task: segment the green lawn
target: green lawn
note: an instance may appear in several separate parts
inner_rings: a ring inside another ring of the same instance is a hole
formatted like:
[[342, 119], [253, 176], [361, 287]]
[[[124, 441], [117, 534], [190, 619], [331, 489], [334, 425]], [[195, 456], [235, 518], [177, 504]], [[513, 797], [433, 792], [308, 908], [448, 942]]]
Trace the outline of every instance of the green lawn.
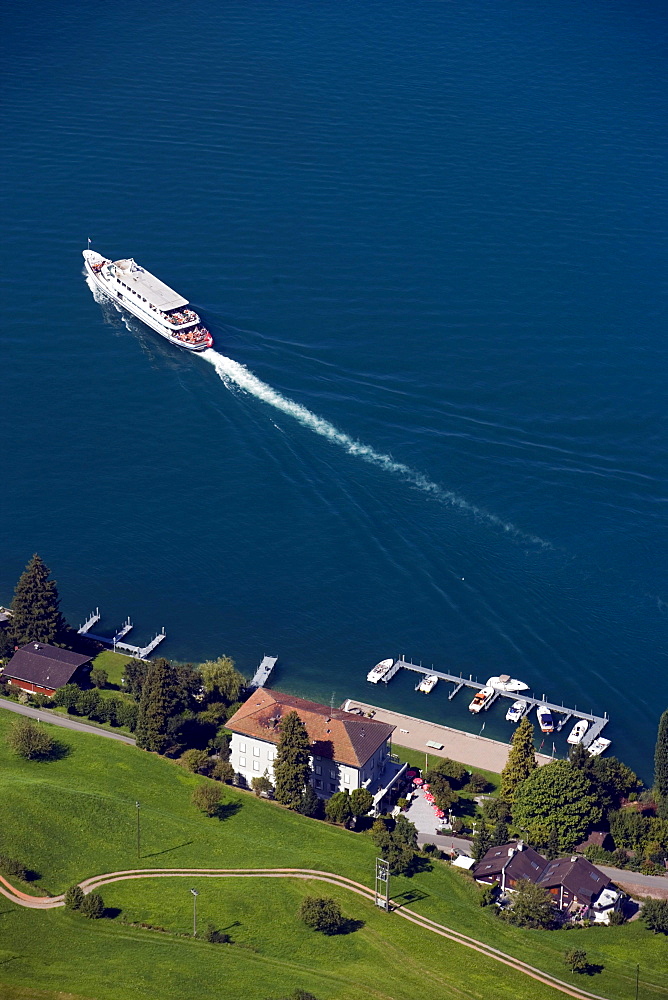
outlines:
[[122, 690], [121, 680], [125, 664], [133, 657], [108, 650], [104, 650], [96, 656], [92, 663], [92, 668], [98, 668], [103, 669], [107, 672], [108, 678], [108, 686], [116, 691]]
[[[310, 886], [301, 880], [164, 879], [118, 883], [103, 890], [106, 904], [123, 912], [113, 920], [89, 921], [62, 909], [40, 912], [23, 910], [3, 899], [0, 908], [0, 997], [15, 1000], [31, 995], [55, 1000], [57, 991], [70, 991], [77, 1000], [123, 1000], [134, 997], [167, 1000], [193, 996], [194, 981], [198, 1000], [277, 998], [299, 987], [312, 991], [321, 1000], [432, 1000], [456, 997], [495, 1000], [548, 1000], [555, 992], [479, 954], [377, 910], [363, 899], [336, 887], [315, 883], [313, 890], [338, 897], [347, 916], [365, 922], [360, 931], [329, 939], [306, 930], [294, 917], [300, 899]], [[0, 710], [0, 799], [3, 805], [0, 850], [41, 873], [37, 884], [53, 894], [90, 875], [131, 867], [304, 867], [331, 870], [372, 885], [375, 850], [369, 838], [302, 817], [246, 793], [226, 788], [227, 817], [211, 820], [193, 810], [189, 797], [199, 779], [160, 757], [101, 738], [57, 729], [54, 733], [72, 752], [47, 764], [23, 761], [8, 754], [3, 734], [16, 717]], [[666, 938], [649, 934], [642, 925], [564, 932], [525, 932], [504, 924], [477, 904], [479, 890], [467, 875], [437, 861], [433, 869], [412, 879], [392, 879], [392, 897], [412, 894], [411, 908], [566, 979], [562, 955], [566, 947], [584, 947], [590, 961], [605, 966], [600, 976], [575, 980], [586, 989], [617, 1000], [633, 996], [636, 962], [649, 997], [668, 998], [668, 949]], [[192, 887], [197, 887], [200, 928], [210, 921], [233, 936], [234, 945], [211, 945], [184, 937], [192, 927]], [[136, 857], [136, 800], [141, 802], [142, 860]], [[160, 925], [168, 934], [128, 927], [122, 920]], [[34, 993], [16, 992], [28, 982]]]
[[[392, 752], [396, 754], [401, 762], [407, 762], [413, 767], [417, 767], [427, 770], [437, 765], [444, 758], [431, 754], [426, 754], [420, 751], [398, 745], [392, 743]], [[491, 786], [487, 794], [497, 794], [500, 784], [500, 774], [480, 768], [472, 768], [468, 765], [463, 765], [469, 770], [474, 770], [485, 777]]]

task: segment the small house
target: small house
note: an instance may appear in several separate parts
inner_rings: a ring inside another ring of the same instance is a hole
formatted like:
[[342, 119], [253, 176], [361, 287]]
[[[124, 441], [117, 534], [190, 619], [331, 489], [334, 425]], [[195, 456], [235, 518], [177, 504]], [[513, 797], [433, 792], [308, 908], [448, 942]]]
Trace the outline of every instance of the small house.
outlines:
[[92, 657], [76, 653], [40, 642], [31, 642], [18, 649], [5, 668], [3, 676], [12, 686], [30, 693], [39, 693], [50, 697], [59, 688], [83, 675]]

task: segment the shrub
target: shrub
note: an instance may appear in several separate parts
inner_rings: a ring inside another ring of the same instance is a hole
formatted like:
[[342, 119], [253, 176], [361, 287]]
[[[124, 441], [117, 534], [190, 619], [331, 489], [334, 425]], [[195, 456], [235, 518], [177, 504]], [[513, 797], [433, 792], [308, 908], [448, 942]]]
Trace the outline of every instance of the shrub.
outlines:
[[73, 910], [80, 910], [85, 898], [86, 898], [82, 888], [78, 885], [75, 885], [68, 888], [65, 894], [65, 906]]
[[485, 776], [479, 772], [473, 771], [470, 776], [466, 788], [469, 791], [475, 794], [481, 794], [489, 790], [490, 784]]
[[322, 818], [323, 814], [323, 801], [317, 794], [310, 783], [307, 783], [302, 794], [297, 810], [300, 814], [314, 818]]
[[210, 943], [231, 943], [231, 939], [230, 935], [217, 930], [213, 924], [209, 923], [204, 934], [204, 940]]
[[108, 676], [107, 671], [102, 668], [96, 667], [91, 670], [90, 679], [95, 688], [101, 689], [106, 687], [108, 682]]
[[119, 699], [116, 711], [116, 725], [125, 727], [133, 733], [136, 729], [138, 714], [138, 704], [123, 699]]
[[299, 916], [304, 923], [313, 929], [328, 935], [333, 935], [340, 932], [345, 922], [339, 905], [334, 899], [326, 897], [316, 897], [306, 896], [302, 902], [299, 911]]
[[373, 806], [373, 797], [367, 788], [357, 788], [352, 791], [350, 798], [350, 805], [353, 815], [358, 817], [362, 817], [367, 815]]
[[90, 919], [97, 919], [104, 916], [105, 908], [102, 897], [97, 893], [93, 892], [85, 896], [79, 908], [83, 915]]
[[251, 786], [256, 796], [259, 797], [263, 795], [268, 797], [273, 793], [274, 787], [269, 778], [266, 770], [263, 776], [254, 777], [251, 781]]
[[216, 780], [229, 784], [234, 783], [236, 776], [233, 765], [229, 761], [223, 760], [219, 760], [215, 765], [211, 774], [211, 777]]
[[76, 710], [78, 714], [86, 716], [92, 716], [98, 707], [100, 699], [100, 695], [95, 688], [90, 690], [81, 690], [76, 701]]
[[14, 723], [7, 737], [7, 743], [14, 753], [27, 759], [39, 760], [48, 758], [53, 752], [56, 745], [55, 741], [44, 728], [28, 718], [21, 718]]
[[587, 956], [585, 951], [576, 948], [567, 950], [564, 954], [564, 963], [570, 968], [572, 972], [585, 972], [588, 968]]
[[622, 925], [626, 922], [626, 918], [622, 910], [614, 910], [610, 915], [608, 921], [609, 925], [616, 926]]
[[497, 882], [484, 887], [481, 892], [479, 898], [479, 904], [482, 908], [493, 904], [496, 900], [499, 888], [499, 884]]
[[4, 855], [0, 855], [0, 869], [7, 875], [15, 877], [25, 881], [28, 873], [26, 868], [17, 860]]
[[205, 765], [208, 758], [207, 752], [203, 750], [189, 749], [184, 752], [179, 759], [179, 763], [189, 771], [196, 774]]
[[345, 790], [334, 793], [325, 805], [325, 812], [328, 820], [334, 823], [344, 824], [351, 818], [352, 812], [349, 790]]
[[214, 816], [218, 813], [222, 798], [221, 791], [215, 784], [207, 782], [199, 785], [194, 789], [192, 796], [192, 801], [195, 806], [210, 817]]
[[401, 797], [397, 799], [397, 803], [396, 803], [400, 810], [404, 810], [408, 804], [408, 800], [403, 797]]
[[50, 707], [52, 704], [52, 699], [48, 696], [44, 694], [38, 692], [31, 695], [30, 701], [38, 708]]

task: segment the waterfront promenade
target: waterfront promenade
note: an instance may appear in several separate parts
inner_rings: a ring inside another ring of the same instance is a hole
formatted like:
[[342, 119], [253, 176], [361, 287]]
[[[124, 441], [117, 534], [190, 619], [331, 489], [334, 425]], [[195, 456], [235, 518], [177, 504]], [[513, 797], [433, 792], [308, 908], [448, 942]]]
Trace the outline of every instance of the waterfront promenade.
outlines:
[[[374, 719], [394, 725], [393, 743], [432, 755], [451, 758], [471, 767], [477, 767], [497, 773], [501, 772], [506, 763], [510, 745], [502, 742], [422, 720], [351, 699], [346, 704], [348, 709], [358, 707], [366, 713], [375, 712]], [[553, 758], [536, 753], [538, 765], [549, 763]], [[426, 745], [429, 741], [443, 745], [443, 750], [437, 750]]]

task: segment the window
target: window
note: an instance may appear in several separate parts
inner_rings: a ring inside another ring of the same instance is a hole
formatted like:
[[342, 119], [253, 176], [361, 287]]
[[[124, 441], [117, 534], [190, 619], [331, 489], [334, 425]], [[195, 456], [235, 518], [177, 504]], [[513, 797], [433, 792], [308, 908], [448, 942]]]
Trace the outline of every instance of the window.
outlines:
[[246, 751], [246, 746], [245, 742], [240, 742], [239, 744], [239, 748], [240, 752], [245, 753]]
[[318, 789], [322, 789], [323, 785], [323, 784], [322, 780], [318, 779], [316, 779], [315, 783], [315, 787]]
[[272, 749], [268, 749], [267, 752], [267, 759], [271, 761], [275, 760], [275, 751]]
[[370, 769], [373, 770], [375, 762], [373, 758], [372, 758], [369, 764]]
[[239, 758], [239, 766], [241, 767], [245, 767], [246, 765], [246, 758], [242, 756], [242, 757]]
[[344, 783], [346, 784], [350, 784], [350, 777], [349, 773], [345, 773], [344, 776]]
[[336, 778], [337, 774], [336, 775], [336, 770], [332, 769], [330, 769], [330, 777], [332, 778]]
[[253, 762], [252, 766], [254, 771], [259, 771], [260, 769], [260, 762], [257, 760], [253, 760]]
[[335, 792], [336, 790], [336, 784], [332, 782], [329, 783], [329, 788], [330, 792]]
[[315, 768], [315, 773], [319, 775], [322, 773], [322, 769], [321, 765], [316, 765]]
[[253, 749], [253, 755], [256, 756], [260, 756], [260, 747], [254, 744]]

